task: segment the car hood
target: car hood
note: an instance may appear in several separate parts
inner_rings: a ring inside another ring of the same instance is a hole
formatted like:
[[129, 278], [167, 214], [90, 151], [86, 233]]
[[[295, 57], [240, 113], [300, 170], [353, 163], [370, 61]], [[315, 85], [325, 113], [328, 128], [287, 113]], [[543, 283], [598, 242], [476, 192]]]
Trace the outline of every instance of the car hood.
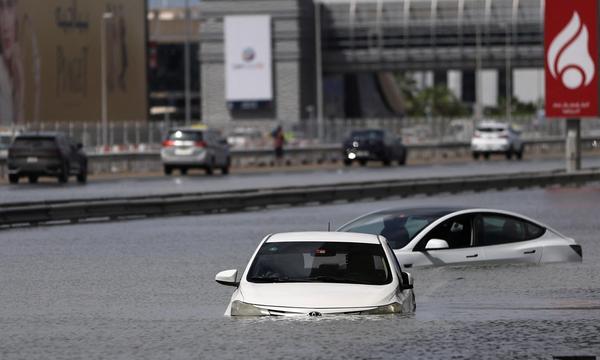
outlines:
[[390, 284], [384, 285], [370, 285], [327, 283], [283, 283], [259, 284], [244, 282], [240, 289], [244, 302], [257, 305], [278, 307], [307, 308], [315, 309], [324, 308], [357, 308], [387, 305], [395, 300], [397, 286], [395, 281]]

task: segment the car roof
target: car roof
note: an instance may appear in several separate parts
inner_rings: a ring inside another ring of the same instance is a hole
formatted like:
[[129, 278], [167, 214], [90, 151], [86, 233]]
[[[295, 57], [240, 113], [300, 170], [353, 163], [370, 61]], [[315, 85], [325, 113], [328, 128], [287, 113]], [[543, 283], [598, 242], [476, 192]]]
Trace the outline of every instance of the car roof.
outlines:
[[355, 243], [380, 244], [379, 236], [375, 235], [358, 233], [342, 232], [322, 232], [312, 231], [310, 232], [297, 232], [277, 233], [272, 235], [267, 239], [266, 243], [283, 242], [332, 242]]
[[479, 123], [478, 122], [477, 127], [488, 127], [505, 128], [510, 126], [508, 125], [510, 124], [501, 122], [495, 121], [483, 121]]
[[382, 214], [380, 215], [403, 214], [409, 216], [429, 216], [433, 215], [438, 216], [443, 216], [459, 211], [471, 209], [466, 207], [441, 207], [412, 207], [406, 208], [402, 207], [385, 209], [373, 212], [368, 214], [369, 215]]
[[203, 132], [210, 129], [205, 128], [203, 129], [188, 127], [179, 127], [177, 128], [173, 128], [168, 131], [173, 132], [180, 131], [191, 132]]

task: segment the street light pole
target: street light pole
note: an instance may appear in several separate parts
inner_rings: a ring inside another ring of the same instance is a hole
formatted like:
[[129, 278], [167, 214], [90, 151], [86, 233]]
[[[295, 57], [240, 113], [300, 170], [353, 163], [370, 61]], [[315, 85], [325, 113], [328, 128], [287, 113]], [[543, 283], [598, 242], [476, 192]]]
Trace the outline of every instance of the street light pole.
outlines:
[[324, 136], [323, 101], [323, 85], [322, 62], [321, 35], [321, 5], [320, 1], [314, 1], [315, 11], [315, 47], [316, 55], [315, 53], [316, 67], [316, 101], [317, 129], [319, 141], [324, 141]]
[[185, 0], [185, 31], [184, 54], [184, 68], [185, 104], [185, 122], [188, 126], [191, 122], [191, 87], [190, 50], [190, 13], [189, 0]]
[[101, 48], [101, 111], [102, 133], [103, 148], [106, 148], [108, 141], [108, 130], [107, 87], [107, 81], [106, 46], [106, 35], [107, 27], [106, 25], [108, 21], [113, 18], [113, 13], [109, 12], [102, 13], [100, 34]]

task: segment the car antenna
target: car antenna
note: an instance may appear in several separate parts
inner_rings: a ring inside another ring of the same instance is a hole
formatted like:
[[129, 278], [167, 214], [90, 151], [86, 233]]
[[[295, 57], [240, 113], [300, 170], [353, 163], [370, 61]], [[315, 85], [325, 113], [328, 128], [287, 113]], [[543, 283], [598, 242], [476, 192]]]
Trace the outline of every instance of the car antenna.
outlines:
[[328, 221], [328, 227], [327, 231], [330, 232], [331, 230], [331, 221]]

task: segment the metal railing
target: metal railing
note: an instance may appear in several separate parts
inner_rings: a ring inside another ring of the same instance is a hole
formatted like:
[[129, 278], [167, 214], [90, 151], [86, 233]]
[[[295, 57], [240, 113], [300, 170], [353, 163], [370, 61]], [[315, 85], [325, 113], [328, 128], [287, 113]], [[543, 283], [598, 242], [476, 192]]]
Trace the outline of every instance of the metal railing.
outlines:
[[[386, 129], [396, 136], [402, 137], [404, 143], [410, 145], [457, 142], [469, 142], [477, 122], [470, 118], [371, 118], [349, 119], [326, 119], [323, 138], [319, 140], [316, 119], [305, 119], [293, 126], [284, 129], [289, 147], [308, 147], [323, 144], [339, 144], [352, 130], [368, 128]], [[170, 128], [184, 125], [175, 122], [159, 121], [161, 122], [110, 122], [108, 128], [108, 144], [102, 144], [102, 129], [100, 123], [70, 122], [43, 124], [32, 126], [27, 124], [16, 131], [58, 131], [67, 134], [74, 139], [83, 143], [89, 153], [136, 152], [157, 151]], [[277, 123], [234, 123], [219, 128], [223, 135], [230, 138], [234, 144], [234, 149], [269, 149], [273, 146], [270, 134]], [[561, 137], [565, 135], [564, 121], [543, 119], [532, 116], [512, 117], [511, 124], [522, 133], [522, 137], [526, 140], [553, 137]], [[600, 136], [600, 118], [582, 121], [582, 135], [587, 137]], [[247, 136], [247, 141], [235, 142], [234, 137], [243, 138]], [[505, 121], [498, 117], [497, 121]]]

